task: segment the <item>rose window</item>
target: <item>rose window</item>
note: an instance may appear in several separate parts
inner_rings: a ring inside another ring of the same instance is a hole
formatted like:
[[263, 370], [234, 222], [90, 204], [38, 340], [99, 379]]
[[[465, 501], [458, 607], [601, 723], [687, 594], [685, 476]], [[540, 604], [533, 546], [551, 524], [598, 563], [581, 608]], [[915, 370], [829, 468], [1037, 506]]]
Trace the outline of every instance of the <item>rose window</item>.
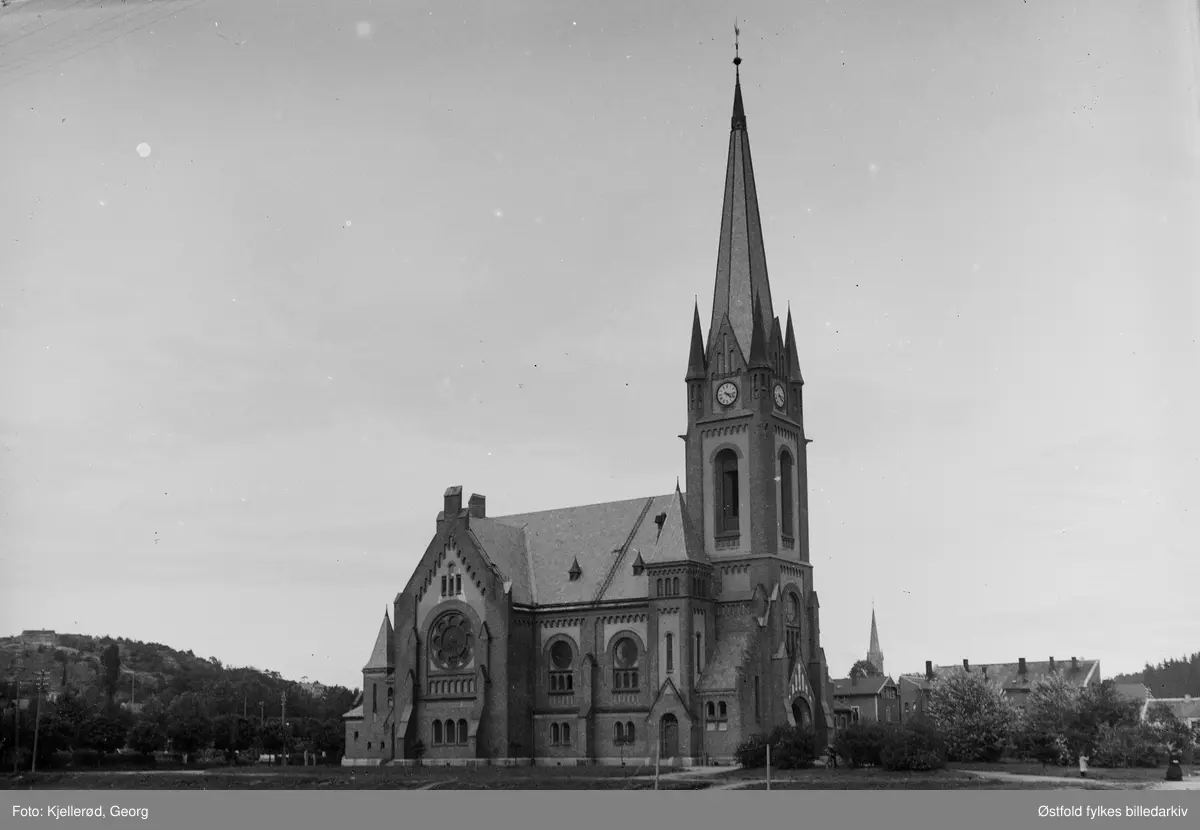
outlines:
[[460, 669], [471, 660], [471, 626], [467, 618], [459, 612], [452, 612], [439, 618], [432, 628], [430, 640], [432, 657], [439, 666], [445, 669]]

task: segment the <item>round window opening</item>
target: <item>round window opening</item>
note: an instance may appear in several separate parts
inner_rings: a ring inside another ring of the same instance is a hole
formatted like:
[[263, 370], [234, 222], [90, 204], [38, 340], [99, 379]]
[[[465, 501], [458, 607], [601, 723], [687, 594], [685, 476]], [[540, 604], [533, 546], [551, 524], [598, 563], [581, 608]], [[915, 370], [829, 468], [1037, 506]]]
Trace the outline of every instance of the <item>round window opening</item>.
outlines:
[[471, 628], [469, 620], [462, 613], [452, 612], [442, 617], [434, 624], [431, 634], [431, 650], [434, 661], [444, 669], [458, 669], [467, 664], [471, 657]]
[[572, 650], [569, 644], [563, 641], [557, 641], [551, 648], [551, 658], [554, 668], [558, 670], [566, 670], [571, 667], [572, 657]]
[[618, 668], [632, 668], [636, 665], [638, 654], [638, 650], [636, 645], [632, 639], [626, 637], [621, 639], [617, 644], [615, 651], [615, 658]]

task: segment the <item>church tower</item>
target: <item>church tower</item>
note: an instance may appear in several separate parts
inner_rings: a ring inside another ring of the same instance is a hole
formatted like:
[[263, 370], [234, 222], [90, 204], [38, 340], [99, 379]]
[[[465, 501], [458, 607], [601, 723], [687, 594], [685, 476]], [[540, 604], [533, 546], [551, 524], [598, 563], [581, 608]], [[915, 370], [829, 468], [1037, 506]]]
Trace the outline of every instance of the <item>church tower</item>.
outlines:
[[869, 650], [866, 657], [866, 661], [871, 664], [880, 676], [884, 675], [884, 656], [881, 650], [874, 609], [872, 611], [870, 638]]
[[776, 314], [768, 273], [762, 225], [740, 80], [740, 57], [735, 57], [735, 83], [711, 317], [706, 338], [697, 305], [694, 309], [687, 372], [688, 426], [686, 435], [686, 509], [693, 532], [715, 572], [718, 602], [716, 639], [720, 644], [738, 631], [751, 636], [754, 646], [742, 677], [754, 690], [744, 695], [744, 734], [759, 731], [774, 723], [803, 723], [825, 734], [827, 670], [819, 638], [819, 605], [813, 585], [809, 550], [807, 444], [803, 421], [803, 381], [790, 308], [784, 326]]

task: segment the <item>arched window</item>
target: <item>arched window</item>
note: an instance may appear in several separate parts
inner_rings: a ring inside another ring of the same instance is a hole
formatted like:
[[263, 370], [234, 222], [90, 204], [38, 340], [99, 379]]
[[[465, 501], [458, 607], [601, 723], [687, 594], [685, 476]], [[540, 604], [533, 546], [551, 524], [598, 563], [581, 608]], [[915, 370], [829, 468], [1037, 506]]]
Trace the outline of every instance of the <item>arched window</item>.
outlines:
[[563, 723], [561, 727], [561, 737], [563, 745], [571, 745], [571, 734], [570, 725], [567, 723]]
[[627, 743], [633, 743], [635, 739], [635, 728], [634, 723], [631, 721], [626, 723], [625, 735]]
[[703, 651], [702, 648], [702, 633], [695, 633], [695, 652], [694, 669], [697, 674], [703, 669], [702, 662]]
[[794, 537], [794, 501], [793, 488], [794, 466], [792, 456], [785, 448], [780, 454], [780, 475], [781, 481], [780, 494], [781, 527], [783, 537]]
[[680, 582], [678, 577], [673, 578], [673, 595], [679, 595], [680, 591]]
[[354, 735], [354, 740], [357, 741], [359, 740], [359, 732], [355, 730]]
[[573, 650], [570, 644], [564, 640], [558, 640], [550, 647], [550, 693], [562, 694], [573, 691]]
[[727, 706], [725, 701], [719, 701], [719, 719], [724, 721], [727, 717]]
[[448, 744], [455, 744], [457, 740], [454, 720], [446, 720], [444, 725], [445, 731], [445, 742]]
[[551, 723], [551, 745], [557, 745], [560, 743], [560, 729], [558, 723]]
[[466, 719], [460, 719], [458, 722], [458, 728], [457, 735], [459, 743], [463, 744], [467, 743], [468, 737], [468, 729]]
[[367, 745], [367, 749], [368, 751], [372, 749], [372, 742], [368, 741]]
[[665, 638], [666, 658], [666, 671], [669, 673], [674, 670], [674, 639], [673, 634], [667, 633]]
[[378, 708], [377, 701], [377, 694], [378, 688], [377, 684], [373, 683], [372, 686], [372, 714], [376, 713]]
[[443, 744], [443, 726], [441, 721], [435, 720], [433, 723], [433, 744]]
[[613, 650], [613, 689], [617, 691], [630, 691], [639, 689], [639, 673], [638, 666], [639, 650], [637, 645], [631, 637], [621, 637], [615, 644]]
[[620, 722], [616, 722], [614, 725], [614, 744], [621, 744], [625, 742], [624, 731], [624, 724]]
[[711, 701], [709, 701], [706, 706], [707, 717], [710, 719], [715, 719], [716, 708], [714, 703]]
[[800, 599], [797, 593], [790, 591], [786, 595], [785, 607], [786, 625], [786, 646], [788, 654], [794, 659], [798, 658], [800, 652], [801, 632], [801, 622], [802, 616]]
[[657, 596], [661, 597], [663, 594], [663, 579], [658, 577], [657, 582]]
[[714, 506], [717, 533], [737, 533], [739, 529], [739, 498], [738, 459], [736, 453], [731, 449], [726, 449], [718, 453], [715, 460], [715, 468], [717, 477], [716, 488], [717, 502]]

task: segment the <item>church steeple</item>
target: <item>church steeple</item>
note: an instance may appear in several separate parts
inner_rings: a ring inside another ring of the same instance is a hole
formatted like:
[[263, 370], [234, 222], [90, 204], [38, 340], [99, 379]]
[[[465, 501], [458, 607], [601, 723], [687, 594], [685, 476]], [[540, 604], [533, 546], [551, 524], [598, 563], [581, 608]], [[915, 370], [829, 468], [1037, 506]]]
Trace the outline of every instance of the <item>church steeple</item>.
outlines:
[[[765, 335], [769, 335], [774, 317], [771, 293], [768, 279], [764, 244], [740, 81], [740, 57], [735, 57], [736, 75], [715, 284], [708, 350], [711, 362], [713, 343], [724, 317], [728, 316], [742, 354], [749, 355], [756, 317]], [[761, 306], [756, 310], [756, 297]]]
[[694, 315], [688, 368], [685, 381], [703, 380], [706, 375], [707, 363], [704, 343], [698, 309], [698, 303], [694, 308]]
[[869, 649], [866, 660], [874, 666], [881, 675], [884, 673], [884, 657], [880, 647], [879, 637], [874, 609], [872, 609], [870, 641]]

